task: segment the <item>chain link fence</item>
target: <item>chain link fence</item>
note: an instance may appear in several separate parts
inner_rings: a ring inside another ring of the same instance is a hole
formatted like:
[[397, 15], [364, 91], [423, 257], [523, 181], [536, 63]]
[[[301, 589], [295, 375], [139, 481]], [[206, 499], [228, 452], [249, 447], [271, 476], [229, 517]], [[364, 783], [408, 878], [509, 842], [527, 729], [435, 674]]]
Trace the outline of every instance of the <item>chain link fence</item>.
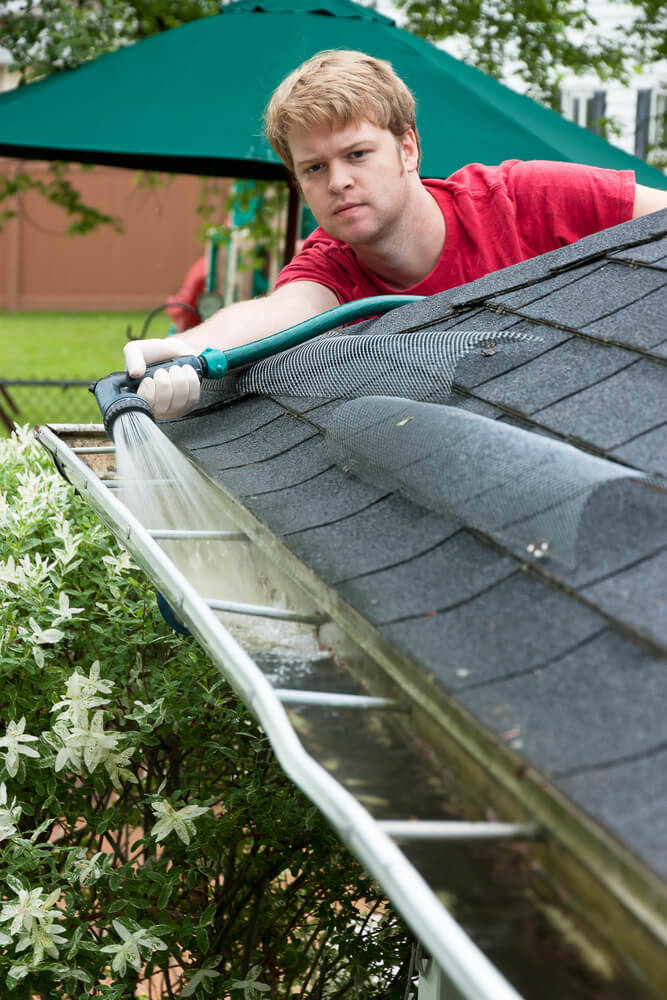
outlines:
[[9, 435], [15, 423], [34, 425], [50, 423], [101, 423], [101, 416], [94, 397], [87, 389], [95, 378], [88, 380], [22, 380], [0, 379], [0, 434]]

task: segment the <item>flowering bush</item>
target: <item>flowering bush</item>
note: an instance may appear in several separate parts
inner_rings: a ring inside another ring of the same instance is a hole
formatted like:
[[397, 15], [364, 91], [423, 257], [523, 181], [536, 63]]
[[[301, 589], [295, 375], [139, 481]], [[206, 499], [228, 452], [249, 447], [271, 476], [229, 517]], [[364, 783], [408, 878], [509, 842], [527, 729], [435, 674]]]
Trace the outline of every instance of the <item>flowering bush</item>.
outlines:
[[394, 914], [312, 805], [282, 775], [265, 737], [193, 640], [179, 638], [162, 623], [149, 585], [90, 510], [51, 469], [47, 458], [25, 429], [0, 442], [0, 540], [2, 715], [0, 722], [0, 959], [4, 998], [155, 997], [402, 997], [405, 989], [406, 935]]

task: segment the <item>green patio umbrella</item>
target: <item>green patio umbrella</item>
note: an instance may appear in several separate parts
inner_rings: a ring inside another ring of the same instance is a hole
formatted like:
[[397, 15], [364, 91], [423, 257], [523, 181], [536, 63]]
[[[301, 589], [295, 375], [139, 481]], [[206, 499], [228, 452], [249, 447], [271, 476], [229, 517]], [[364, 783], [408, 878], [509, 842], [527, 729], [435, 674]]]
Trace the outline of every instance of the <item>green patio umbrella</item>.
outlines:
[[469, 161], [496, 163], [506, 158], [567, 160], [617, 168], [634, 167], [640, 181], [653, 186], [667, 186], [667, 180], [660, 172], [614, 147], [601, 138], [516, 93], [406, 31], [378, 12], [347, 0], [240, 0], [221, 7], [219, 14], [187, 24], [0, 96], [0, 155], [23, 158], [57, 159], [231, 177], [284, 178], [284, 170], [262, 135], [261, 113], [275, 86], [293, 67], [323, 48], [355, 48], [389, 60], [418, 97], [418, 121], [424, 146], [423, 175], [446, 176]]

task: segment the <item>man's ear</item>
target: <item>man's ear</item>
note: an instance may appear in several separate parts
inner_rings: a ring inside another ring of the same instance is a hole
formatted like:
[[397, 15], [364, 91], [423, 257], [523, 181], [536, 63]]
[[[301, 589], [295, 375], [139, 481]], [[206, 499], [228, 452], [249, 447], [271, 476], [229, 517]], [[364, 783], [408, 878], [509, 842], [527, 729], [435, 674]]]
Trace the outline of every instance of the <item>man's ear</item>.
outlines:
[[409, 129], [403, 135], [400, 140], [400, 146], [405, 169], [410, 172], [418, 169], [419, 163], [419, 149], [416, 135], [413, 129]]

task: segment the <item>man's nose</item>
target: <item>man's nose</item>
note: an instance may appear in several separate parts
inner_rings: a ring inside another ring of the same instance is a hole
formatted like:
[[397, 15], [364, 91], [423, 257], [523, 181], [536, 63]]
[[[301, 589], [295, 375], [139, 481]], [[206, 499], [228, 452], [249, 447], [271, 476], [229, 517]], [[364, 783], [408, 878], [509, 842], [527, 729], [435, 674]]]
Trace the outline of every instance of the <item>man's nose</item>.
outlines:
[[329, 191], [333, 193], [339, 192], [351, 186], [352, 182], [351, 173], [346, 163], [333, 161], [329, 165]]

